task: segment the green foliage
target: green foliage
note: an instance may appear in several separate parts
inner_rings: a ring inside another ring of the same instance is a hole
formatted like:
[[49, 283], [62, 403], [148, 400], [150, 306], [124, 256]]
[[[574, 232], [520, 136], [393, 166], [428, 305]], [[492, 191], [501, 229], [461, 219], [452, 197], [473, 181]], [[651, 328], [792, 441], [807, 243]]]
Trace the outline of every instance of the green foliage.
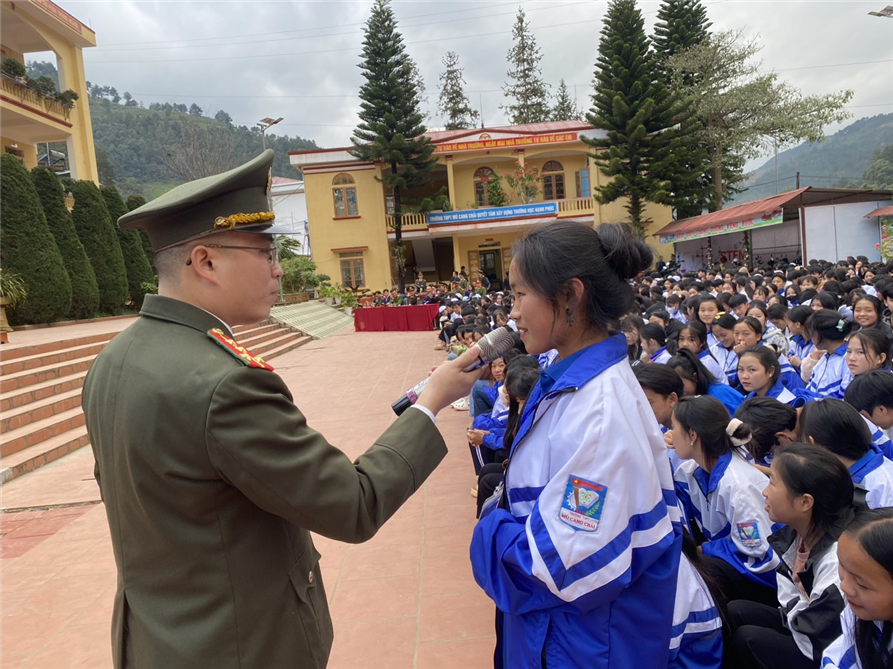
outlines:
[[99, 305], [99, 291], [94, 271], [76, 231], [69, 212], [65, 204], [62, 186], [56, 175], [46, 167], [38, 166], [31, 170], [31, 176], [42, 206], [48, 226], [55, 239], [71, 284], [71, 306], [67, 316], [72, 319], [86, 319], [95, 316]]
[[282, 274], [282, 286], [284, 291], [288, 293], [296, 293], [308, 291], [321, 285], [324, 276], [327, 281], [329, 276], [316, 274], [317, 267], [310, 257], [303, 256], [295, 256], [281, 260]]
[[449, 50], [441, 61], [446, 69], [440, 76], [438, 110], [445, 121], [445, 130], [467, 129], [472, 127], [480, 117], [479, 112], [470, 106], [470, 102], [464, 91], [465, 81], [463, 75], [463, 69], [458, 67], [458, 54]]
[[652, 42], [656, 52], [663, 58], [667, 58], [685, 49], [704, 42], [709, 35], [709, 29], [712, 24], [707, 18], [707, 13], [706, 9], [699, 0], [664, 0], [659, 7]]
[[640, 239], [644, 238], [644, 211], [646, 202], [667, 203], [671, 200], [674, 187], [668, 176], [683, 180], [691, 176], [673, 174], [673, 153], [680, 145], [679, 133], [674, 129], [676, 105], [666, 88], [656, 77], [655, 64], [644, 30], [644, 22], [635, 0], [612, 0], [609, 4], [601, 33], [592, 108], [587, 118], [592, 125], [607, 132], [607, 138], [584, 140], [599, 152], [590, 155], [601, 172], [612, 179], [594, 189], [596, 200], [605, 204], [627, 197], [626, 207], [633, 233]]
[[[140, 239], [140, 242], [147, 259], [155, 272], [154, 261], [154, 253], [147, 233], [145, 229], [138, 229], [136, 231]], [[146, 203], [146, 199], [139, 195], [132, 195], [127, 198], [125, 203], [128, 211], [132, 211]]]
[[19, 275], [26, 286], [27, 298], [10, 311], [8, 317], [12, 324], [51, 322], [63, 318], [71, 307], [71, 284], [56, 242], [48, 226], [39, 196], [27, 170], [11, 154], [1, 154], [0, 159], [0, 197], [3, 203], [3, 223], [0, 227], [0, 245], [3, 251], [3, 265], [6, 272]]
[[[354, 147], [351, 153], [360, 160], [384, 163], [389, 169], [382, 177], [381, 182], [392, 191], [394, 199], [395, 242], [397, 249], [401, 247], [402, 233], [403, 193], [428, 183], [435, 165], [432, 159], [434, 147], [424, 135], [425, 129], [421, 112], [418, 87], [413, 74], [413, 63], [405, 51], [402, 35], [397, 30], [397, 23], [389, 0], [375, 0], [370, 17], [366, 24], [360, 68], [365, 82], [360, 89], [361, 108], [360, 121], [351, 138]], [[399, 286], [403, 291], [405, 263], [402, 253], [396, 253], [396, 270]]]
[[14, 77], [23, 78], [27, 76], [26, 66], [16, 59], [11, 57], [5, 57], [0, 64], [0, 71]]
[[5, 274], [0, 267], [0, 297], [6, 298], [9, 307], [13, 307], [27, 298], [27, 288], [23, 279], [17, 274], [6, 272]]
[[512, 102], [499, 108], [505, 110], [512, 125], [544, 122], [550, 120], [550, 114], [548, 86], [543, 80], [540, 65], [542, 54], [531, 31], [523, 10], [519, 7], [513, 30], [514, 45], [506, 55], [511, 68], [507, 75], [511, 81], [503, 86], [503, 92]]
[[541, 185], [539, 168], [534, 165], [522, 165], [518, 161], [513, 171], [505, 174], [504, 177], [509, 188], [509, 192], [508, 196], [513, 204], [527, 204], [533, 201], [539, 193]]
[[71, 216], [76, 230], [94, 270], [100, 294], [100, 312], [117, 313], [124, 307], [128, 293], [127, 275], [122, 250], [104, 199], [98, 188], [92, 181], [82, 180], [68, 180], [65, 184], [74, 197], [75, 201]]
[[551, 112], [551, 120], [556, 121], [578, 120], [581, 116], [581, 112], [577, 107], [575, 99], [571, 98], [568, 88], [562, 77], [556, 95], [555, 104]]
[[509, 204], [509, 199], [502, 186], [502, 176], [494, 172], [490, 177], [487, 186], [488, 201], [489, 206], [496, 207], [505, 206]]
[[142, 246], [142, 242], [137, 230], [124, 230], [117, 225], [117, 220], [129, 211], [125, 203], [114, 186], [104, 186], [100, 189], [110, 215], [113, 226], [116, 232], [123, 256], [131, 304], [136, 308], [141, 308], [145, 294], [143, 284], [152, 282], [154, 278], [154, 272]]

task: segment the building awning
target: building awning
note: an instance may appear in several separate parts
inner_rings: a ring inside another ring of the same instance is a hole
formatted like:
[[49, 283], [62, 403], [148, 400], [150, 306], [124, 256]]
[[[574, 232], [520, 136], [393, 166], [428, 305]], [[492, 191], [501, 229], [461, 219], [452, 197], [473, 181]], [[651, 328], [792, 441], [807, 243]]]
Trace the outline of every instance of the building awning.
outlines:
[[868, 214], [864, 218], [870, 218], [886, 216], [893, 216], [893, 205], [877, 208]]
[[783, 206], [798, 197], [810, 188], [806, 187], [782, 194], [746, 203], [714, 212], [673, 222], [654, 234], [659, 237], [661, 243], [671, 243], [708, 237], [714, 235], [748, 230], [783, 223]]

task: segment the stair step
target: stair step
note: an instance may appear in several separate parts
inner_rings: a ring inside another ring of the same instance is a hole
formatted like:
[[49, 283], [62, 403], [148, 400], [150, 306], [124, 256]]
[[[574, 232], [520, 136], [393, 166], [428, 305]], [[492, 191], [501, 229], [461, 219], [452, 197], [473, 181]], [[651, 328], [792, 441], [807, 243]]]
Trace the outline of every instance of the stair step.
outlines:
[[76, 346], [19, 358], [8, 362], [4, 356], [4, 361], [0, 366], [0, 375], [5, 376], [37, 368], [59, 364], [84, 357], [95, 356], [107, 345], [107, 341]]
[[58, 414], [9, 431], [0, 445], [0, 457], [5, 457], [60, 435], [70, 430], [84, 425], [85, 418], [80, 406]]
[[247, 338], [256, 336], [273, 331], [282, 327], [277, 323], [267, 323], [234, 333], [236, 338], [240, 343]]
[[0, 434], [5, 434], [15, 429], [21, 428], [44, 419], [49, 418], [81, 406], [81, 389], [78, 388], [46, 398], [33, 403], [4, 412], [0, 418]]
[[56, 379], [61, 379], [65, 377], [85, 372], [89, 369], [96, 355], [85, 357], [51, 366], [24, 371], [0, 377], [0, 393], [5, 395], [17, 389], [22, 389]]
[[7, 456], [0, 457], [0, 485], [58, 459], [72, 452], [89, 444], [89, 440], [85, 426], [68, 431]]
[[115, 336], [120, 332], [114, 331], [70, 339], [23, 346], [16, 346], [4, 345], [2, 350], [3, 354], [3, 361], [6, 362], [16, 359], [38, 355], [69, 348], [110, 341]]
[[238, 325], [231, 328], [234, 334], [238, 335], [252, 329], [270, 324], [270, 320], [268, 319], [259, 323], [244, 325]]
[[250, 337], [244, 337], [239, 339], [240, 344], [250, 351], [258, 350], [265, 343], [279, 338], [286, 334], [295, 334], [288, 330], [277, 326], [274, 330]]
[[51, 379], [42, 383], [32, 385], [25, 388], [12, 391], [8, 393], [0, 394], [0, 412], [7, 412], [17, 407], [21, 407], [37, 401], [76, 389], [81, 389], [87, 372], [86, 371], [56, 379]]
[[263, 354], [265, 361], [271, 360], [283, 354], [305, 345], [313, 341], [313, 338], [308, 335], [304, 335], [285, 342], [279, 346], [268, 351]]

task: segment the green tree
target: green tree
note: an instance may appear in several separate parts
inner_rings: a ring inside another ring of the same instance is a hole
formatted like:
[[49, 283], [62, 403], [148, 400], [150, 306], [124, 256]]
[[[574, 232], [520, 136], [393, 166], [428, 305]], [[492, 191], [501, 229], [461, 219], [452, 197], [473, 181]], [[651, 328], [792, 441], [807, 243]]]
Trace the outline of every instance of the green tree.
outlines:
[[201, 116], [203, 115], [203, 111], [201, 107], [199, 107], [196, 103], [192, 103], [189, 108], [188, 112], [190, 115]]
[[75, 228], [93, 267], [95, 273], [100, 295], [99, 310], [104, 313], [117, 313], [126, 303], [128, 292], [127, 276], [122, 251], [108, 210], [103, 197], [98, 188], [91, 180], [68, 180], [65, 185], [74, 196], [75, 202], [72, 212], [72, 218]]
[[[145, 229], [136, 230], [139, 236], [143, 250], [154, 271], [154, 253], [147, 233]], [[132, 195], [127, 198], [125, 203], [128, 212], [146, 204], [146, 199], [140, 195]]]
[[231, 117], [228, 113], [223, 110], [219, 110], [214, 117], [215, 120], [226, 125], [231, 126], [233, 122]]
[[778, 80], [777, 73], [761, 73], [761, 62], [753, 60], [761, 49], [756, 39], [744, 43], [740, 32], [727, 31], [713, 34], [705, 41], [676, 54], [667, 61], [675, 91], [682, 98], [686, 100], [701, 126], [701, 132], [708, 148], [713, 179], [713, 209], [721, 209], [730, 183], [723, 180], [735, 173], [729, 168], [734, 162], [754, 158], [773, 149], [805, 141], [816, 142], [824, 139], [824, 126], [850, 117], [844, 107], [854, 94], [850, 90], [824, 95], [804, 96], [794, 87]]
[[668, 178], [675, 164], [672, 157], [680, 143], [676, 125], [674, 102], [668, 91], [655, 76], [653, 56], [649, 49], [642, 16], [634, 0], [612, 0], [608, 6], [600, 38], [592, 108], [587, 118], [592, 125], [607, 132], [605, 138], [584, 139], [598, 152], [590, 155], [601, 172], [612, 179], [595, 188], [595, 198], [604, 205], [624, 197], [633, 233], [640, 239], [644, 239], [644, 210], [647, 202], [669, 203], [673, 196], [673, 184]]
[[129, 211], [120, 194], [114, 186], [105, 186], [100, 189], [104, 199], [119, 241], [124, 261], [130, 299], [133, 306], [137, 308], [141, 307], [146, 291], [143, 284], [151, 284], [154, 280], [154, 272], [144, 251], [140, 237], [136, 230], [124, 230], [117, 225], [117, 220]]
[[72, 319], [86, 319], [95, 316], [99, 303], [99, 291], [94, 271], [74, 227], [70, 213], [65, 204], [61, 183], [55, 174], [47, 168], [38, 166], [32, 169], [31, 175], [44, 212], [47, 223], [59, 249], [71, 286], [71, 307], [66, 316]]
[[503, 86], [503, 92], [512, 102], [499, 108], [506, 111], [512, 125], [544, 122], [550, 119], [549, 95], [546, 84], [543, 80], [540, 65], [542, 54], [531, 31], [523, 9], [519, 8], [513, 28], [514, 45], [506, 56], [512, 69], [507, 74], [510, 82]]
[[8, 311], [11, 324], [40, 323], [59, 320], [67, 314], [71, 305], [71, 284], [60, 251], [50, 230], [35, 186], [24, 166], [12, 155], [3, 153], [0, 157], [0, 197], [3, 203], [3, 223], [0, 229], [3, 269], [10, 274], [18, 274], [25, 284], [28, 297]]
[[658, 10], [652, 43], [656, 52], [664, 59], [672, 56], [695, 45], [703, 43], [709, 36], [709, 29], [712, 24], [708, 21], [706, 9], [699, 0], [663, 0]]
[[432, 157], [434, 147], [426, 137], [417, 88], [413, 81], [412, 63], [405, 51], [402, 35], [398, 32], [396, 20], [389, 0], [375, 0], [370, 17], [366, 23], [362, 54], [363, 60], [360, 66], [365, 83], [360, 88], [361, 109], [359, 126], [354, 130], [352, 155], [363, 161], [382, 162], [387, 168], [380, 181], [393, 193], [396, 267], [397, 280], [401, 293], [405, 284], [405, 261], [402, 234], [403, 194], [427, 183], [435, 166]]
[[452, 51], [448, 51], [442, 60], [445, 70], [440, 75], [438, 110], [445, 121], [445, 129], [450, 130], [468, 129], [472, 127], [479, 118], [479, 112], [471, 107], [470, 102], [464, 91], [465, 81], [463, 75], [463, 69], [458, 67], [458, 55]]
[[101, 148], [96, 145], [95, 150], [97, 169], [100, 183], [111, 185], [115, 183], [116, 180], [114, 168], [106, 152]]
[[509, 204], [507, 195], [502, 186], [502, 176], [495, 172], [490, 175], [487, 185], [488, 204], [493, 207], [505, 206]]
[[571, 97], [567, 86], [563, 77], [560, 81], [555, 98], [555, 103], [551, 113], [551, 120], [556, 121], [560, 121], [577, 120], [581, 117], [581, 113], [577, 106], [575, 99]]

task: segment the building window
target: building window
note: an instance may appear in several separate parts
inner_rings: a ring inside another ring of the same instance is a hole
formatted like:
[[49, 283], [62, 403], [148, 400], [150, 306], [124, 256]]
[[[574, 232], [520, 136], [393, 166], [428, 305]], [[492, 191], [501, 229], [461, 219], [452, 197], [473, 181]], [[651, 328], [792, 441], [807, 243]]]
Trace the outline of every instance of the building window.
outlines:
[[356, 289], [365, 285], [364, 272], [363, 256], [362, 252], [344, 252], [339, 254], [341, 273], [341, 283], [346, 286]]
[[358, 216], [358, 212], [355, 182], [351, 175], [344, 173], [340, 173], [335, 176], [332, 183], [333, 187], [334, 210], [336, 218], [345, 217]]
[[492, 169], [488, 167], [481, 167], [476, 170], [474, 174], [474, 182], [475, 200], [478, 206], [489, 206], [488, 187], [489, 182], [494, 173]]
[[557, 161], [548, 161], [543, 166], [541, 171], [543, 188], [543, 197], [544, 201], [565, 199], [564, 169], [561, 163]]

